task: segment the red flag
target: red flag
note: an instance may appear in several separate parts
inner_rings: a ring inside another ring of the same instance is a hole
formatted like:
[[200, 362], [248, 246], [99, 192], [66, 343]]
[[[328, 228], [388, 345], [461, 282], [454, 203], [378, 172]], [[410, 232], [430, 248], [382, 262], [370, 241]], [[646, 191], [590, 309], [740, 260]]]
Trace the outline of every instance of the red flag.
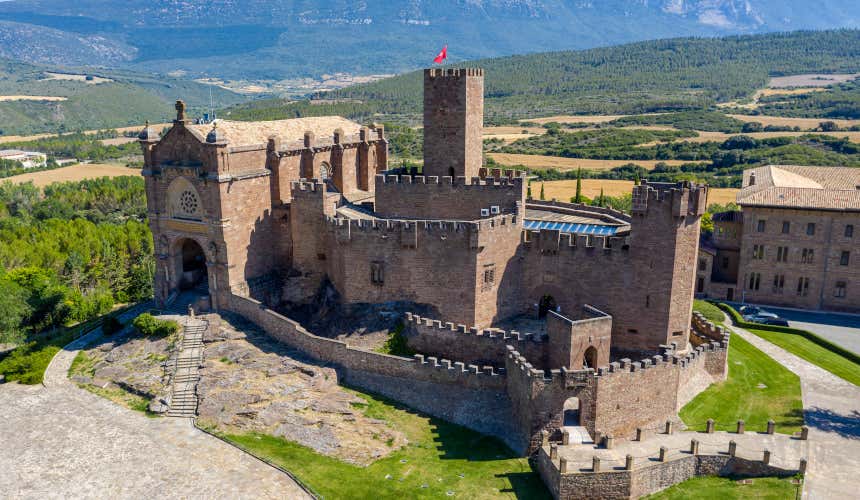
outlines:
[[434, 63], [439, 64], [441, 64], [446, 58], [447, 60], [447, 46], [446, 44], [434, 59]]

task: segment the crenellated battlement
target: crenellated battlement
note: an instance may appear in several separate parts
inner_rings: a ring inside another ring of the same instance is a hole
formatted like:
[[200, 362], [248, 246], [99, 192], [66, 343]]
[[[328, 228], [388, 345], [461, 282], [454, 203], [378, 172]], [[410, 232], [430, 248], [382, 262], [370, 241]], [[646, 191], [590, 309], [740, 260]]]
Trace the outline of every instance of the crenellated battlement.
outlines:
[[666, 206], [672, 210], [672, 215], [676, 217], [695, 216], [702, 216], [706, 210], [708, 186], [697, 184], [686, 181], [678, 183], [649, 183], [644, 180], [640, 186], [634, 186], [632, 200], [632, 214], [644, 214], [648, 212], [649, 207]]
[[405, 185], [422, 185], [444, 187], [442, 186], [475, 187], [505, 187], [519, 189], [525, 184], [525, 175], [517, 176], [483, 177], [478, 176], [469, 178], [464, 177], [436, 176], [431, 176], [404, 174], [376, 174], [377, 190], [380, 185], [394, 184]]
[[419, 354], [414, 354], [413, 359], [423, 367], [441, 370], [447, 370], [454, 375], [478, 375], [492, 377], [504, 377], [506, 372], [504, 368], [495, 368], [491, 366], [480, 366], [473, 364], [467, 364], [463, 362], [456, 362], [446, 359], [439, 359], [436, 357]]
[[729, 331], [720, 325], [715, 325], [712, 321], [708, 320], [698, 311], [692, 312], [691, 325], [695, 335], [699, 340], [696, 342], [700, 345], [707, 343], [717, 342], [721, 345], [727, 347], [730, 335]]
[[452, 78], [475, 77], [484, 77], [484, 70], [480, 68], [428, 68], [424, 70], [425, 74], [425, 78], [429, 78], [433, 79], [440, 78]]
[[294, 197], [296, 193], [303, 192], [311, 192], [324, 193], [326, 189], [324, 184], [320, 182], [316, 179], [301, 179], [298, 181], [291, 181], [291, 187]]
[[466, 335], [482, 337], [489, 340], [508, 344], [524, 342], [543, 343], [547, 341], [546, 336], [531, 333], [514, 331], [508, 331], [496, 328], [487, 328], [471, 327], [461, 324], [455, 324], [451, 322], [444, 322], [423, 317], [419, 315], [407, 312], [405, 316], [405, 321], [418, 326], [453, 332], [466, 336]]

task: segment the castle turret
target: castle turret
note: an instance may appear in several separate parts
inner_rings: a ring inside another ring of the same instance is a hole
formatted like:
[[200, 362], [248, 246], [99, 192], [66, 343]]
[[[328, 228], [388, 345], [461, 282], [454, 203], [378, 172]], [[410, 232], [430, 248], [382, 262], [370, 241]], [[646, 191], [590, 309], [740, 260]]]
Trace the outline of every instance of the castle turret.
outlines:
[[700, 232], [700, 220], [706, 209], [707, 187], [686, 182], [677, 184], [643, 182], [634, 188], [633, 199], [630, 249], [633, 271], [626, 307], [629, 313], [622, 316], [633, 321], [627, 325], [617, 325], [618, 342], [630, 348], [652, 349], [661, 344], [677, 343], [679, 349], [687, 348], [694, 288], [695, 268]]
[[437, 176], [464, 177], [468, 179], [478, 176], [482, 161], [483, 102], [484, 80], [483, 70], [478, 68], [467, 68], [463, 69], [426, 69], [424, 75], [424, 176]]

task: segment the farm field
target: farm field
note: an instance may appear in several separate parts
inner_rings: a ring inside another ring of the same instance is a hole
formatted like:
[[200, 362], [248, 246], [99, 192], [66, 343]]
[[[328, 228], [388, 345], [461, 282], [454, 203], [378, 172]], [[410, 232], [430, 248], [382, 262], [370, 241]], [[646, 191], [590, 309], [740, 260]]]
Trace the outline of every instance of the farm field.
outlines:
[[[778, 137], [798, 137], [804, 135], [813, 135], [830, 136], [840, 138], [846, 137], [853, 142], [860, 142], [860, 131], [811, 132], [778, 131], [772, 132], [760, 132], [729, 134], [721, 132], [697, 131], [699, 137], [694, 137], [678, 139], [672, 142], [689, 142], [693, 143], [714, 142], [723, 142], [733, 136], [744, 135], [756, 139], [762, 139]], [[638, 145], [637, 147], [647, 147], [656, 145], [659, 142], [651, 142]]]
[[841, 128], [849, 128], [856, 125], [860, 125], [860, 120], [831, 119], [815, 118], [795, 118], [761, 115], [748, 115], [728, 114], [727, 116], [746, 122], [758, 122], [765, 126], [769, 125], [780, 126], [797, 126], [803, 129], [816, 129], [822, 121], [831, 121], [837, 124]]
[[[11, 135], [7, 136], [0, 136], [0, 144], [4, 143], [15, 142], [29, 141], [52, 137], [56, 137], [58, 134], [47, 133], [45, 134], [37, 134], [25, 136], [15, 136]], [[120, 134], [127, 132], [139, 132], [143, 127], [143, 125], [136, 125], [134, 126], [122, 127], [110, 129], [107, 130], [115, 130]], [[158, 131], [173, 125], [170, 123], [159, 123], [149, 125]], [[92, 130], [82, 131], [86, 134], [95, 134], [105, 129], [99, 130]]]
[[522, 122], [528, 122], [542, 124], [553, 122], [562, 123], [591, 123], [596, 124], [609, 122], [629, 115], [558, 115], [548, 117], [527, 119], [519, 120]]
[[783, 88], [806, 87], [824, 87], [835, 84], [850, 81], [860, 77], [860, 73], [852, 74], [804, 74], [780, 77], [772, 77], [768, 85], [769, 88]]
[[[42, 80], [59, 80], [72, 81], [85, 82], [89, 85], [96, 85], [102, 83], [109, 83], [115, 81], [115, 80], [109, 78], [99, 77], [93, 75], [73, 74], [66, 73], [46, 72], [47, 78]], [[87, 80], [88, 75], [92, 79]]]
[[[605, 195], [614, 197], [632, 193], [634, 182], [625, 180], [587, 179], [582, 179], [582, 195], [592, 199], [598, 196], [602, 188]], [[576, 194], [576, 180], [562, 180], [558, 181], [544, 181], [545, 199], [556, 199], [560, 201], [567, 201]], [[710, 190], [708, 204], [716, 203], [723, 204], [735, 201], [738, 189], [728, 188], [715, 188]], [[541, 182], [535, 180], [532, 184], [532, 193], [535, 197], [540, 191]]]
[[[579, 168], [590, 170], [608, 170], [615, 167], [632, 163], [652, 170], [656, 164], [662, 161], [658, 160], [610, 160], [588, 159], [523, 154], [501, 153], [486, 153], [499, 164], [507, 166], [520, 165], [531, 168], [554, 168], [560, 170], [571, 170]], [[674, 166], [691, 162], [679, 160], [667, 160], [661, 162]]]
[[140, 171], [120, 164], [100, 164], [93, 163], [89, 164], [81, 164], [44, 171], [23, 174], [2, 179], [0, 179], [0, 183], [10, 181], [13, 183], [22, 183], [31, 181], [38, 187], [42, 187], [55, 182], [78, 181], [86, 179], [105, 177], [134, 176], [140, 175]]
[[0, 95], [0, 102], [13, 101], [49, 101], [53, 102], [58, 101], [66, 101], [67, 97], [49, 96], [23, 95]]

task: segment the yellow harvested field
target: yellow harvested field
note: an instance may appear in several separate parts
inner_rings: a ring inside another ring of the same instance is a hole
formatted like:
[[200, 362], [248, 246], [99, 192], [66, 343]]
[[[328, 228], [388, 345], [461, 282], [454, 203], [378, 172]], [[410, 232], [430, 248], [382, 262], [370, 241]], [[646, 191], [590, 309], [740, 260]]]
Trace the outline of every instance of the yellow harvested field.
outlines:
[[[55, 137], [58, 135], [56, 134], [45, 133], [47, 134], [37, 134], [26, 136], [0, 136], [0, 144], [4, 143], [36, 140], [51, 137]], [[131, 131], [138, 132], [143, 129], [143, 124], [131, 126], [115, 128], [106, 130], [115, 130], [120, 134]], [[157, 131], [161, 132], [162, 129], [172, 126], [172, 123], [161, 123], [149, 125]], [[85, 134], [94, 134], [106, 129], [100, 129], [96, 130], [92, 130], [84, 131]]]
[[541, 118], [525, 119], [519, 121], [524, 122], [531, 122], [541, 124], [553, 122], [564, 123], [602, 123], [609, 122], [629, 115], [560, 115], [558, 116], [554, 116]]
[[545, 133], [547, 131], [542, 127], [527, 127], [505, 126], [497, 126], [493, 127], [484, 127], [483, 132], [484, 136], [491, 135], [521, 135], [524, 130], [529, 134], [537, 135]]
[[137, 137], [119, 137], [115, 138], [109, 139], [104, 139], [99, 142], [107, 146], [116, 146], [126, 144], [132, 142], [137, 141]]
[[[562, 157], [503, 153], [487, 153], [490, 157], [498, 163], [505, 166], [522, 165], [529, 168], [553, 168], [561, 170], [571, 170], [579, 168], [595, 170], [607, 170], [615, 167], [632, 163], [651, 170], [656, 164], [662, 162], [657, 160], [610, 160], [567, 158]], [[681, 165], [689, 162], [677, 160], [662, 161], [670, 165]]]
[[13, 101], [48, 101], [53, 102], [62, 101], [66, 101], [67, 97], [49, 96], [21, 95], [0, 95], [0, 102]]
[[[42, 80], [56, 80], [79, 81], [92, 85], [103, 83], [113, 82], [114, 80], [107, 78], [99, 77], [92, 75], [74, 74], [60, 73], [46, 72], [47, 78]], [[87, 80], [87, 76], [91, 76], [91, 80]]]
[[784, 95], [798, 95], [809, 94], [809, 93], [826, 91], [827, 89], [823, 87], [804, 87], [800, 88], [768, 88], [760, 90], [757, 95], [761, 96]]
[[827, 119], [821, 118], [795, 118], [781, 117], [762, 115], [742, 115], [730, 114], [729, 116], [745, 122], [757, 122], [763, 125], [788, 126], [792, 127], [797, 126], [803, 129], [813, 129], [819, 126], [822, 121], [831, 121], [837, 124], [841, 128], [848, 128], [856, 125], [860, 125], [860, 120]]
[[[598, 196], [602, 188], [607, 196], [618, 196], [632, 192], [634, 182], [623, 180], [582, 179], [582, 192], [584, 196], [592, 199]], [[576, 180], [544, 181], [545, 199], [556, 199], [560, 201], [569, 201], [576, 193]], [[715, 203], [724, 204], [735, 201], [738, 189], [721, 188], [709, 190], [708, 204]], [[540, 182], [532, 182], [532, 195], [536, 197], [540, 191]]]
[[136, 176], [140, 175], [140, 170], [115, 164], [79, 164], [77, 165], [39, 172], [28, 173], [1, 179], [0, 182], [10, 181], [14, 183], [22, 183], [32, 181], [36, 186], [41, 187], [57, 182], [76, 181], [87, 179], [103, 177]]
[[[679, 139], [672, 142], [691, 142], [695, 143], [710, 142], [722, 142], [733, 136], [740, 135], [748, 136], [757, 139], [761, 139], [779, 137], [795, 137], [805, 135], [826, 135], [841, 138], [847, 137], [852, 142], [860, 142], [860, 132], [856, 131], [838, 131], [826, 133], [820, 132], [761, 132], [738, 134], [728, 134], [720, 132], [714, 132], [698, 131], [699, 136], [695, 137]], [[657, 142], [639, 144], [637, 147], [648, 147], [658, 144]]]

